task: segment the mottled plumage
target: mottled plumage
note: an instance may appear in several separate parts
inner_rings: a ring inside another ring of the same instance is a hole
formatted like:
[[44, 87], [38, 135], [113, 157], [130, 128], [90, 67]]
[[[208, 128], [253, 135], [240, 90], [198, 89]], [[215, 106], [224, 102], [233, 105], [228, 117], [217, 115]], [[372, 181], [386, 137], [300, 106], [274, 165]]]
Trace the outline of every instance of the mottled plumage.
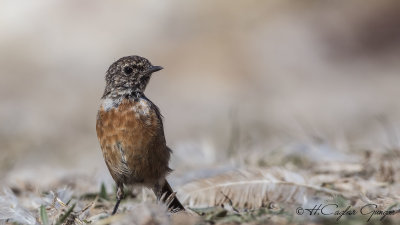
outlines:
[[[172, 190], [165, 178], [166, 175], [171, 171], [168, 166], [171, 151], [166, 145], [161, 114], [157, 106], [148, 99], [143, 93], [150, 79], [152, 73], [163, 68], [153, 65], [146, 59], [138, 56], [128, 56], [120, 59], [112, 64], [108, 70], [106, 77], [106, 87], [101, 102], [97, 117], [96, 128], [97, 134], [106, 164], [110, 172], [118, 187], [117, 196], [117, 203], [113, 211], [113, 215], [116, 212], [120, 201], [123, 197], [123, 184], [140, 184], [153, 189], [158, 199], [165, 201], [168, 196], [172, 194]], [[185, 209], [175, 196], [170, 205], [171, 209], [175, 211]], [[161, 199], [163, 193], [165, 197]]]

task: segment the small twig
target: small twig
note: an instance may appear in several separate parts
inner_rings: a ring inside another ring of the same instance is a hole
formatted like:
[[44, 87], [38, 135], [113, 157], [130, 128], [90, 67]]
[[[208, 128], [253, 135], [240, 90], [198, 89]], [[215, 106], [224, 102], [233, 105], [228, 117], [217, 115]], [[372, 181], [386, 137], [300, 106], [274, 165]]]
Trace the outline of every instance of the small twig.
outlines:
[[66, 207], [68, 206], [62, 201], [62, 200], [57, 197], [55, 197], [56, 200], [61, 206]]
[[89, 211], [93, 208], [98, 200], [99, 196], [97, 195], [93, 202], [92, 202], [85, 207], [85, 208], [81, 210], [79, 214], [81, 214], [88, 210], [89, 208]]
[[236, 208], [233, 207], [233, 202], [229, 196], [228, 196], [221, 191], [219, 192], [225, 197], [224, 201], [225, 203], [225, 200], [228, 200], [229, 204], [234, 212], [236, 213], [240, 213], [239, 212]]
[[[57, 197], [55, 197], [56, 201], [64, 208], [68, 208], [68, 207], [62, 200]], [[76, 217], [73, 219], [80, 224], [84, 224], [84, 222], [78, 218]], [[66, 214], [68, 214], [68, 215], [72, 213], [73, 208], [74, 208], [75, 204], [72, 206], [74, 207], [69, 208]], [[83, 211], [88, 210], [86, 209], [90, 207], [87, 207], [78, 214], [79, 216]], [[97, 201], [97, 198], [96, 199]]]

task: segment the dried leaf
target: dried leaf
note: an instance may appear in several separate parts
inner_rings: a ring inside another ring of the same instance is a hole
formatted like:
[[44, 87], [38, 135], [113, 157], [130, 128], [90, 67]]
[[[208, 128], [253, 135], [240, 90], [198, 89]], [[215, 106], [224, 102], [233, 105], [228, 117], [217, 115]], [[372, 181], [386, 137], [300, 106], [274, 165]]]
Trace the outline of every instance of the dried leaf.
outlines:
[[183, 202], [191, 207], [208, 207], [221, 205], [228, 199], [231, 201], [234, 207], [242, 208], [253, 209], [268, 205], [269, 202], [291, 203], [304, 204], [319, 197], [331, 198], [339, 193], [333, 190], [316, 186], [307, 185], [303, 177], [296, 173], [277, 168], [266, 170], [240, 170], [193, 182], [186, 185], [178, 192]]
[[0, 194], [0, 223], [5, 221], [14, 222], [21, 224], [36, 224], [36, 220], [34, 216], [26, 209], [22, 206], [20, 204], [17, 198], [9, 188], [4, 188], [2, 194]]

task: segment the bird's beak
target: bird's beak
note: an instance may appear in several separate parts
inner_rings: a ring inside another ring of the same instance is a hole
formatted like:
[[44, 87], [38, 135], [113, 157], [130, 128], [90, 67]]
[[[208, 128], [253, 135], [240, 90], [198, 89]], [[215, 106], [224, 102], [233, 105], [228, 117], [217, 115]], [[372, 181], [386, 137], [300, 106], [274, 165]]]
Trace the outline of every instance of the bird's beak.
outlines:
[[158, 71], [163, 69], [163, 67], [159, 66], [153, 66], [149, 68], [146, 72], [146, 74], [150, 75], [151, 74], [154, 72]]

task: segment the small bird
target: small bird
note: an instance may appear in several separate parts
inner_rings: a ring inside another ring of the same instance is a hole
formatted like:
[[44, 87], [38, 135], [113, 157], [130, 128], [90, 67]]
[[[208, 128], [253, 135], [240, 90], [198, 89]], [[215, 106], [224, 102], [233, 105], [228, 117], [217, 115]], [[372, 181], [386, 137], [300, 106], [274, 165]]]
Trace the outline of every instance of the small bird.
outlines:
[[158, 200], [167, 204], [170, 211], [175, 212], [184, 210], [184, 208], [176, 196], [166, 179], [166, 177], [171, 171], [168, 165], [172, 150], [166, 145], [163, 126], [162, 116], [158, 107], [143, 94], [153, 73], [162, 69], [160, 66], [154, 66], [145, 58], [138, 56], [126, 56], [113, 63], [108, 69], [105, 77], [106, 85], [97, 116], [96, 127], [97, 134], [105, 161], [111, 175], [115, 182], [117, 187], [116, 204], [113, 210], [112, 215], [116, 213], [121, 200], [124, 196], [123, 189], [124, 185], [141, 185], [151, 188], [155, 194]]

